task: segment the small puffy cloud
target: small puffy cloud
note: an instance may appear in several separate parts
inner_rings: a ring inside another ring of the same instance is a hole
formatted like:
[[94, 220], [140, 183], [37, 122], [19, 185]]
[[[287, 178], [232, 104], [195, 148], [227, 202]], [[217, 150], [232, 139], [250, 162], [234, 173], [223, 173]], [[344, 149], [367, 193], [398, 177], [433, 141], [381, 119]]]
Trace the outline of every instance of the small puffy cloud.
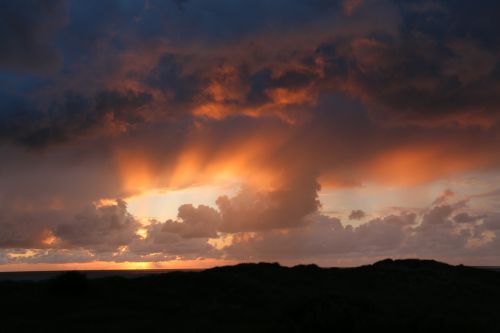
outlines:
[[472, 223], [477, 221], [485, 217], [484, 215], [473, 216], [466, 212], [462, 212], [454, 216], [453, 219], [456, 223]]
[[349, 220], [361, 220], [365, 218], [366, 217], [366, 213], [362, 210], [352, 210], [350, 214], [349, 215]]
[[438, 206], [431, 208], [428, 212], [424, 214], [422, 222], [423, 227], [424, 226], [440, 224], [444, 224], [448, 222], [448, 217], [449, 218], [453, 211], [453, 210], [452, 206], [448, 205], [440, 205], [442, 206]]
[[452, 190], [446, 189], [444, 192], [433, 201], [433, 205], [439, 206], [445, 203], [456, 195], [455, 194]]
[[190, 238], [217, 237], [217, 231], [221, 222], [221, 218], [218, 211], [210, 207], [203, 205], [196, 207], [190, 204], [184, 204], [179, 207], [178, 212], [178, 221], [167, 220], [166, 222], [162, 223], [161, 231], [163, 232], [176, 234], [184, 238]]

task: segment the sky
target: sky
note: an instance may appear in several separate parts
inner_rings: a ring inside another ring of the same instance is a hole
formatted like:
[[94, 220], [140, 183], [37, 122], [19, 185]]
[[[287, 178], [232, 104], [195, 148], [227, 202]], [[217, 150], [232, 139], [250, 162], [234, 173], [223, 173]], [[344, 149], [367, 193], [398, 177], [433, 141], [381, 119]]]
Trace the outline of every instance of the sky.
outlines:
[[201, 268], [240, 262], [273, 261], [287, 265], [314, 263], [324, 266], [355, 266], [385, 258], [430, 258], [456, 264], [500, 266], [500, 26], [498, 1], [434, 0], [128, 0], [50, 1], [21, 0], [0, 2], [0, 271], [68, 269]]

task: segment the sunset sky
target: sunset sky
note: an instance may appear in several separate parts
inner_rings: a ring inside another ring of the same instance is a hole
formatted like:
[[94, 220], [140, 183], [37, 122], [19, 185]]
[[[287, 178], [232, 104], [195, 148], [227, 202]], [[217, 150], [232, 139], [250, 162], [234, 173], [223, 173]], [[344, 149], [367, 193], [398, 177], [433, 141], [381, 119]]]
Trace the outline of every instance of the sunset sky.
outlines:
[[431, 258], [455, 264], [500, 265], [500, 4], [497, 0], [234, 0], [40, 1], [0, 1], [0, 271], [23, 270], [131, 268], [198, 268], [239, 262], [276, 261], [283, 264], [314, 263], [324, 266], [349, 266], [370, 263], [383, 258]]

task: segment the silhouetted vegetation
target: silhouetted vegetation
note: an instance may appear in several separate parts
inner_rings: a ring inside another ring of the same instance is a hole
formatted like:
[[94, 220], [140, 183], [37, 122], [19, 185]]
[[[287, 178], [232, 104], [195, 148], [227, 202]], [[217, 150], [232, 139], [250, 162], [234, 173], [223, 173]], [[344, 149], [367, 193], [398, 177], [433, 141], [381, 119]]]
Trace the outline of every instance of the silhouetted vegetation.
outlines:
[[2, 320], [0, 332], [102, 332], [350, 332], [456, 332], [500, 332], [500, 273], [491, 271], [461, 266], [452, 266], [433, 261], [407, 260], [385, 260], [372, 265], [348, 269], [332, 268], [326, 269], [311, 265], [303, 265], [290, 268], [268, 263], [248, 264], [215, 268], [199, 272], [174, 272], [136, 278], [112, 277], [88, 280], [83, 273], [65, 273], [53, 279], [35, 282], [0, 282]]

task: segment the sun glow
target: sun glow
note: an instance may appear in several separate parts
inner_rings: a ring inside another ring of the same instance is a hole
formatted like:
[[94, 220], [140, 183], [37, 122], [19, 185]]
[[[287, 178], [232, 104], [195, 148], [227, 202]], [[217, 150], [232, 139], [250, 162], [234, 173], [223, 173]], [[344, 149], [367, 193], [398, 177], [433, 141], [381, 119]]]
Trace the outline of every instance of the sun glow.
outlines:
[[[215, 206], [215, 202], [218, 197], [223, 194], [232, 195], [239, 189], [239, 183], [235, 183], [221, 186], [212, 185], [193, 187], [180, 190], [173, 190], [169, 191], [163, 190], [154, 190], [148, 191], [136, 196], [131, 197], [126, 200], [128, 204], [128, 209], [134, 215], [146, 219], [156, 219], [160, 220], [175, 219], [177, 215], [177, 208], [183, 204], [187, 204]], [[145, 237], [145, 229], [139, 229], [139, 236]]]
[[230, 265], [235, 264], [237, 261], [227, 260], [205, 259], [200, 259], [184, 260], [176, 259], [176, 260], [157, 262], [120, 262], [98, 261], [79, 263], [15, 263], [2, 265], [2, 272], [21, 271], [45, 271], [92, 270], [137, 270], [160, 269], [205, 269], [217, 266]]

